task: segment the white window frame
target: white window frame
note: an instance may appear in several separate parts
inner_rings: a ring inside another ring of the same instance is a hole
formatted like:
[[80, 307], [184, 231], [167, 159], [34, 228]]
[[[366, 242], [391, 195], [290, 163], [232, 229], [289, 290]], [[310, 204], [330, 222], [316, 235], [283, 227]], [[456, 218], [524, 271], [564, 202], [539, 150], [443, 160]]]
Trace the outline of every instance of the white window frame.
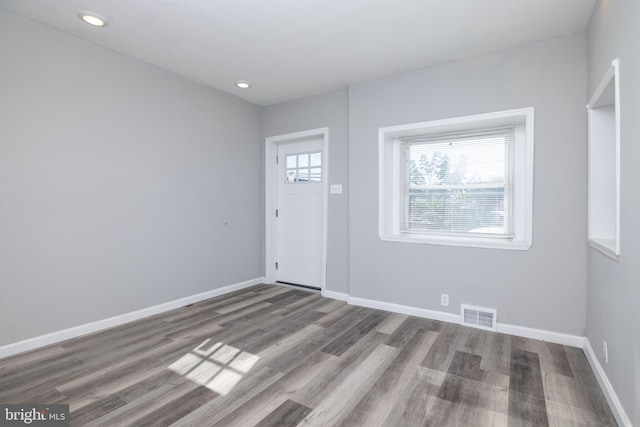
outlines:
[[[379, 237], [385, 241], [426, 244], [514, 250], [529, 250], [532, 245], [534, 133], [534, 107], [423, 122], [379, 128]], [[405, 168], [401, 164], [403, 144], [402, 139], [420, 136], [427, 136], [451, 132], [463, 132], [515, 125], [515, 136], [513, 168], [512, 237], [464, 234], [428, 233], [412, 233], [402, 232], [400, 228], [402, 211], [402, 183], [406, 178], [403, 174]]]
[[588, 216], [588, 241], [590, 246], [605, 255], [617, 261], [620, 254], [620, 103], [619, 60], [615, 58], [587, 105], [589, 131]]

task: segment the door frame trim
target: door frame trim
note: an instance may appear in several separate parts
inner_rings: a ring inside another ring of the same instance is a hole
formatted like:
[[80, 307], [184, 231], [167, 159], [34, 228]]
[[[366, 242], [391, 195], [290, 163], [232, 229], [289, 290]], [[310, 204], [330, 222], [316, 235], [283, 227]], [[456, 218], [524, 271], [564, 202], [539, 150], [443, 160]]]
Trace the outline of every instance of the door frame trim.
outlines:
[[326, 262], [327, 258], [328, 210], [329, 168], [329, 127], [324, 127], [310, 130], [290, 133], [265, 138], [265, 272], [266, 284], [274, 283], [277, 277], [275, 265], [277, 254], [277, 224], [275, 214], [277, 203], [277, 169], [276, 158], [279, 144], [314, 139], [322, 139], [322, 161], [323, 175], [322, 198], [323, 202], [322, 221], [322, 250], [321, 273], [321, 293], [326, 289]]

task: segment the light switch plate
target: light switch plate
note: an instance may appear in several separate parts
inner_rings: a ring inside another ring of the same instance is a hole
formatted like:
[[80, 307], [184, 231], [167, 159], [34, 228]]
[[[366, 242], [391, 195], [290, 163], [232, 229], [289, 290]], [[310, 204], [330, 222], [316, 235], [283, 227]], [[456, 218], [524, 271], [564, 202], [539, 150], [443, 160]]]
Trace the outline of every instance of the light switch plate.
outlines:
[[342, 184], [334, 184], [330, 185], [330, 193], [333, 194], [342, 194]]

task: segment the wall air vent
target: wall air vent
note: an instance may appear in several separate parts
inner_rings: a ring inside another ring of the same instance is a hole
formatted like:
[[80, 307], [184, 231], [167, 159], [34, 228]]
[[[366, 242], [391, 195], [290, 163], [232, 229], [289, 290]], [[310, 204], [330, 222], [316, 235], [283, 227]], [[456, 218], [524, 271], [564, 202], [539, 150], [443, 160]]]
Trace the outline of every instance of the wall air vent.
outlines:
[[462, 304], [461, 307], [461, 325], [468, 326], [493, 331], [497, 331], [497, 310], [493, 309]]

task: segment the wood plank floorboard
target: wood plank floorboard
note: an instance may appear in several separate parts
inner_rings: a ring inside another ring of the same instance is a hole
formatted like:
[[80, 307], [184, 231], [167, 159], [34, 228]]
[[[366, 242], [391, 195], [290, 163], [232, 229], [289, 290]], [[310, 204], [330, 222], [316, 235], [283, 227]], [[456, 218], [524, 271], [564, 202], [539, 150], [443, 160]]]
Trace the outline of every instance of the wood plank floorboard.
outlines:
[[301, 388], [305, 386], [312, 378], [322, 375], [324, 371], [336, 357], [322, 352], [316, 352], [307, 358], [299, 365], [285, 374], [280, 380], [268, 387], [214, 425], [217, 427], [224, 427], [233, 425], [246, 426], [253, 426], [259, 423], [286, 401]]
[[585, 356], [581, 349], [367, 308], [353, 306], [306, 291], [275, 285], [258, 285], [164, 313], [0, 360], [0, 403], [26, 404], [70, 404], [71, 426], [219, 426], [224, 427], [313, 426], [616, 426], [615, 420]]
[[343, 426], [355, 425], [374, 426], [382, 425], [382, 422], [386, 419], [413, 377], [421, 360], [435, 341], [436, 334], [431, 331], [420, 330], [415, 333], [404, 348], [362, 399], [342, 423]]

